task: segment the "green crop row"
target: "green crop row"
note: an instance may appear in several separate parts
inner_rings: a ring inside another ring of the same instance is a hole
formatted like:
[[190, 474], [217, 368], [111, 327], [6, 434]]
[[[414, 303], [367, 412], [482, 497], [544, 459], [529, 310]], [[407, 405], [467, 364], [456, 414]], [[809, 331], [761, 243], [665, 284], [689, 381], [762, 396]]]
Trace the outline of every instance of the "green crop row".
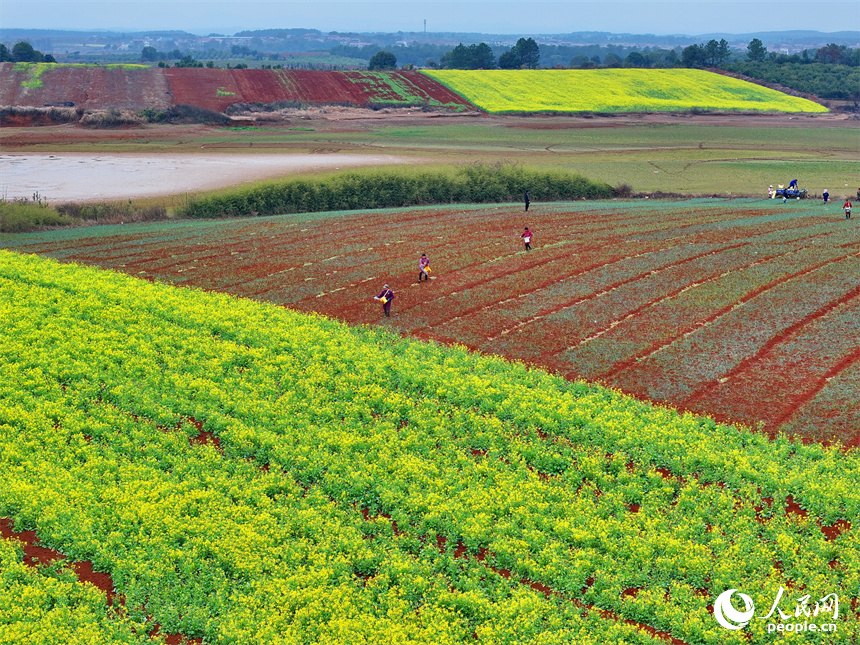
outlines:
[[563, 171], [527, 169], [514, 164], [485, 165], [473, 164], [438, 170], [398, 169], [393, 168], [351, 171], [320, 177], [282, 180], [228, 190], [209, 196], [193, 199], [177, 213], [181, 216], [198, 218], [231, 217], [376, 208], [397, 207], [425, 204], [456, 203], [496, 203], [523, 199], [524, 191], [529, 190], [532, 198], [546, 201], [587, 198], [604, 198], [612, 196], [614, 190], [608, 185], [589, 181], [580, 175]]
[[[330, 320], [222, 295], [179, 289], [5, 252], [0, 259], [0, 460], [0, 515], [12, 516], [17, 526], [35, 529], [46, 544], [111, 572], [135, 622], [150, 616], [166, 628], [215, 642], [441, 642], [548, 643], [655, 642], [651, 636], [580, 606], [594, 606], [698, 644], [753, 643], [781, 642], [756, 619], [746, 631], [730, 632], [718, 627], [707, 606], [725, 589], [738, 588], [752, 596], [763, 616], [781, 587], [793, 589], [780, 608], [792, 613], [800, 589], [819, 598], [835, 592], [842, 603], [838, 626], [848, 643], [860, 633], [856, 617], [848, 608], [860, 582], [856, 526], [829, 542], [818, 526], [857, 517], [860, 501], [857, 454], [778, 439], [636, 402], [607, 390], [465, 351], [409, 341], [379, 330], [346, 327]], [[222, 450], [192, 442], [198, 431], [192, 417], [217, 436]], [[808, 517], [785, 511], [789, 494], [809, 513]], [[545, 585], [557, 593], [545, 598], [520, 579]], [[810, 633], [808, 642], [833, 642]], [[458, 544], [470, 555], [456, 558]]]

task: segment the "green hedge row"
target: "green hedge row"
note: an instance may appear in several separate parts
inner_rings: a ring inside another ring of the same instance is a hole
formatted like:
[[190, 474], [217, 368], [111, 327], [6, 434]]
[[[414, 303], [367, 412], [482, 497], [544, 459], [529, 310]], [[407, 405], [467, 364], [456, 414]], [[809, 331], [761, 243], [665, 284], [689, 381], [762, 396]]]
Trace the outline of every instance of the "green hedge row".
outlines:
[[459, 166], [434, 169], [388, 168], [352, 171], [310, 178], [296, 178], [238, 188], [191, 200], [176, 213], [181, 217], [208, 218], [397, 207], [428, 204], [465, 203], [498, 203], [523, 200], [524, 192], [528, 190], [532, 200], [547, 201], [605, 198], [613, 196], [615, 190], [607, 184], [593, 182], [577, 174], [565, 171], [527, 169], [514, 164], [470, 164]]

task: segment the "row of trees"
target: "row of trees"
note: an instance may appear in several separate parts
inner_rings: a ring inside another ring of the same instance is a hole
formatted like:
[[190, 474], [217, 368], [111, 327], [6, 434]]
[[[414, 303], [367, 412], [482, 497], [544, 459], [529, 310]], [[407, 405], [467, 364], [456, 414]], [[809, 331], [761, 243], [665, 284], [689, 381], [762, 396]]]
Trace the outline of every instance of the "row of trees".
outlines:
[[[520, 38], [513, 47], [501, 54], [497, 61], [494, 51], [490, 46], [483, 42], [466, 46], [461, 43], [441, 57], [440, 66], [433, 62], [429, 67], [442, 67], [448, 69], [465, 69], [469, 70], [482, 69], [538, 69], [540, 58], [539, 45], [531, 38]], [[390, 51], [379, 51], [371, 57], [368, 66], [371, 70], [394, 69], [397, 63], [396, 56]]]
[[518, 69], [537, 69], [540, 61], [540, 52], [538, 44], [531, 38], [519, 38], [515, 45], [500, 55], [497, 60], [491, 47], [485, 43], [474, 44], [467, 46], [459, 44], [452, 50], [441, 57], [439, 66], [449, 69]]
[[57, 62], [51, 54], [44, 54], [34, 49], [30, 43], [25, 41], [20, 41], [14, 45], [10, 51], [6, 45], [0, 43], [0, 62]]
[[[768, 52], [760, 39], [755, 38], [749, 42], [745, 55], [733, 50], [725, 39], [718, 40], [712, 39], [705, 43], [690, 45], [677, 51], [672, 49], [636, 50], [621, 55], [609, 49], [603, 56], [578, 54], [570, 58], [569, 67], [574, 68], [615, 67], [658, 68], [685, 67], [722, 67], [732, 62], [768, 62], [777, 64], [796, 63], [820, 63], [855, 67], [860, 66], [860, 51], [843, 45], [831, 44], [814, 51], [805, 50], [799, 54], [789, 55], [776, 52]], [[539, 46], [533, 39], [520, 38], [514, 47], [500, 55], [497, 62], [493, 49], [485, 43], [467, 45], [459, 44], [452, 50], [442, 55], [438, 63], [434, 60], [428, 60], [425, 66], [452, 69], [537, 68], [541, 57]]]

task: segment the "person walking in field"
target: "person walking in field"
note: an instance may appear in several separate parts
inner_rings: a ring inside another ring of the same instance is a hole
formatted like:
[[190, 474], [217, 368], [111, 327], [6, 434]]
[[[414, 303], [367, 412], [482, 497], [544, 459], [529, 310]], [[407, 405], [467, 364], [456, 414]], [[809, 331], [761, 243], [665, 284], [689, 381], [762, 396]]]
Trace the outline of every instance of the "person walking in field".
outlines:
[[385, 284], [381, 293], [373, 299], [379, 300], [382, 304], [385, 317], [390, 317], [391, 303], [395, 296], [394, 292], [390, 288], [388, 284]]
[[827, 204], [829, 199], [829, 193], [827, 189], [825, 188], [823, 192], [823, 198], [824, 204]]
[[850, 219], [851, 217], [851, 212], [852, 204], [850, 200], [846, 200], [845, 204], [843, 206], [846, 215], [846, 219]]
[[524, 197], [525, 211], [527, 212], [529, 209], [530, 203], [530, 199], [529, 192], [525, 190]]
[[531, 245], [532, 233], [528, 227], [526, 226], [523, 233], [521, 234], [521, 238], [523, 239], [526, 251], [532, 250]]
[[430, 266], [430, 260], [423, 252], [419, 261], [419, 282], [423, 280], [429, 280]]

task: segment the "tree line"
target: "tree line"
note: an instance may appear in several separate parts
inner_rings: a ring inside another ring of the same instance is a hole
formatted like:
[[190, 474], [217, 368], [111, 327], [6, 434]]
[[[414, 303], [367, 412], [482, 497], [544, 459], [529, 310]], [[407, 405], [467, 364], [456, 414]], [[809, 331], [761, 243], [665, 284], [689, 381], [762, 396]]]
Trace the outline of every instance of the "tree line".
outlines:
[[[447, 69], [465, 69], [469, 70], [484, 69], [538, 69], [540, 61], [540, 48], [533, 38], [519, 38], [515, 45], [505, 51], [497, 58], [492, 48], [487, 44], [483, 42], [466, 46], [461, 43], [441, 56], [440, 62], [436, 63], [434, 59], [428, 59], [425, 66], [430, 67], [441, 67]], [[379, 51], [370, 58], [368, 69], [392, 69], [396, 67], [396, 57], [394, 53], [387, 51]]]
[[34, 49], [30, 43], [25, 41], [20, 41], [13, 46], [11, 50], [4, 44], [0, 43], [0, 62], [37, 62], [55, 63], [56, 61], [51, 54], [44, 54]]

